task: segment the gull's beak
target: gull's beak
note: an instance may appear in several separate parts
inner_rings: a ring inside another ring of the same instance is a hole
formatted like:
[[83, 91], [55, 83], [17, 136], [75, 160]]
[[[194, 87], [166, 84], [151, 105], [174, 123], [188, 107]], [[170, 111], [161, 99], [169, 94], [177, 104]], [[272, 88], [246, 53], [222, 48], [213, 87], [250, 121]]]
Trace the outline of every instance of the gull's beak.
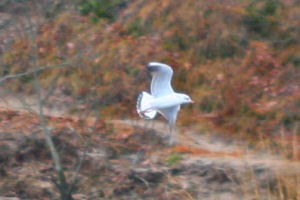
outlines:
[[196, 102], [192, 100], [191, 101], [190, 103], [193, 104]]

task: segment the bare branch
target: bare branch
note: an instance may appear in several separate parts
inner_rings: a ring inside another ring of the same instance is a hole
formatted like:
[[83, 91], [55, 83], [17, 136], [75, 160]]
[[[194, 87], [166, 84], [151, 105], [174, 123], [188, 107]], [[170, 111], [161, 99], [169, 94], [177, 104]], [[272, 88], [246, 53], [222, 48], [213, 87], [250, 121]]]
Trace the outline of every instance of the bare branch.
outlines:
[[0, 84], [1, 84], [6, 81], [10, 79], [20, 78], [20, 77], [34, 74], [39, 72], [42, 71], [49, 69], [59, 68], [63, 68], [63, 67], [71, 64], [68, 62], [67, 63], [63, 63], [58, 65], [52, 66], [46, 66], [42, 67], [29, 71], [22, 73], [11, 75], [4, 76], [4, 77], [0, 79]]
[[73, 191], [78, 180], [78, 176], [81, 168], [83, 164], [83, 162], [86, 156], [86, 151], [84, 151], [82, 156], [79, 158], [79, 162], [77, 166], [73, 175], [72, 181], [70, 182], [69, 187], [67, 194], [70, 195], [71, 195]]

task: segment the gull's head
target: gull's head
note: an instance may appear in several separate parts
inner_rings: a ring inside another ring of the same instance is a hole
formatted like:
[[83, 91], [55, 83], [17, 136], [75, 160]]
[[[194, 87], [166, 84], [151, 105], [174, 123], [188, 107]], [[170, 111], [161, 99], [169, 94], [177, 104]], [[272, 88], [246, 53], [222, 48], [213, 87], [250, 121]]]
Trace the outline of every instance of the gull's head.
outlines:
[[194, 101], [190, 98], [191, 97], [185, 94], [179, 94], [179, 95], [181, 99], [183, 104], [194, 103]]

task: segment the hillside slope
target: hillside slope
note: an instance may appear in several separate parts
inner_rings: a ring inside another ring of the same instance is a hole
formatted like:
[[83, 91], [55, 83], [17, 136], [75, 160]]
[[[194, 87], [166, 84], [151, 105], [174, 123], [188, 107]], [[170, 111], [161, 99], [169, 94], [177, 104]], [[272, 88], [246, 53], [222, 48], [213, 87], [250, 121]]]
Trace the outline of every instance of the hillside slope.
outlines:
[[[37, 67], [48, 66], [54, 67], [38, 74], [45, 91], [49, 90], [53, 82], [58, 91], [55, 95], [66, 95], [79, 101], [75, 105], [82, 105], [88, 110], [101, 109], [104, 116], [119, 117], [129, 117], [135, 115], [134, 103], [139, 92], [148, 89], [149, 81], [145, 66], [149, 61], [163, 61], [174, 67], [175, 74], [173, 84], [177, 90], [188, 92], [197, 103], [184, 109], [178, 122], [182, 124], [192, 124], [203, 123], [203, 119], [207, 119], [231, 134], [243, 134], [250, 137], [254, 136], [259, 137], [276, 134], [283, 127], [288, 134], [299, 120], [299, 50], [299, 4], [297, 0], [283, 1], [268, 0], [260, 1], [192, 1], [176, 1], [166, 0], [158, 2], [145, 0], [141, 1], [102, 1], [103, 5], [91, 0], [75, 4], [64, 0], [65, 8], [56, 10], [50, 6], [51, 14], [46, 15], [47, 7], [39, 6], [25, 10], [30, 4], [18, 4], [19, 15], [14, 16], [4, 9], [0, 11], [19, 23], [7, 32], [3, 29], [1, 36], [4, 40], [1, 60], [3, 67], [0, 71], [2, 76], [30, 71]], [[5, 86], [15, 91], [35, 92], [32, 86], [33, 77], [29, 75], [19, 80], [6, 82]], [[27, 18], [26, 12], [31, 16], [31, 21]], [[78, 109], [74, 105], [73, 112]]]
[[[52, 127], [53, 138], [61, 154], [67, 177], [72, 177], [78, 165], [78, 161], [85, 154], [83, 162], [78, 175], [78, 184], [73, 195], [74, 199], [215, 199], [266, 199], [299, 198], [297, 192], [297, 178], [300, 173], [299, 162], [288, 161], [280, 157], [266, 153], [257, 152], [246, 147], [243, 141], [225, 140], [223, 136], [217, 134], [201, 135], [193, 130], [178, 127], [178, 134], [179, 144], [168, 148], [165, 129], [165, 124], [156, 122], [152, 123], [148, 121], [120, 120], [96, 121], [92, 118], [86, 119], [63, 116], [47, 116], [48, 125]], [[53, 181], [56, 177], [50, 158], [49, 152], [46, 148], [39, 124], [39, 119], [33, 113], [5, 108], [0, 108], [0, 148], [2, 153], [0, 157], [1, 195], [13, 197], [17, 199], [58, 199], [58, 194]], [[287, 182], [296, 183], [295, 187], [286, 188]]]

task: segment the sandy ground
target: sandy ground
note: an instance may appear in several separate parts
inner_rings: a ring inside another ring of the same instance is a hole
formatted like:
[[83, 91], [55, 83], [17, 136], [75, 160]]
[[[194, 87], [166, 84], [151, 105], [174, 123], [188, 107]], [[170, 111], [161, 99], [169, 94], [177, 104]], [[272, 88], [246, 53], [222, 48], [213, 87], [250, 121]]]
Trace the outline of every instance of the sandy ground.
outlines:
[[[275, 155], [267, 152], [259, 152], [249, 148], [245, 141], [230, 139], [226, 139], [222, 136], [215, 134], [202, 134], [193, 128], [181, 127], [177, 126], [176, 134], [177, 136], [177, 145], [170, 147], [168, 145], [168, 132], [167, 123], [154, 120], [134, 120], [130, 119], [122, 120], [118, 119], [114, 120], [110, 119], [105, 119], [106, 123], [116, 127], [121, 127], [136, 128], [145, 130], [154, 131], [154, 135], [143, 136], [137, 136], [142, 138], [137, 141], [143, 140], [143, 137], [148, 141], [141, 141], [149, 150], [144, 150], [150, 153], [144, 154], [140, 165], [136, 164], [139, 156], [143, 154], [141, 150], [120, 156], [118, 160], [130, 160], [128, 176], [132, 178], [132, 171], [140, 177], [146, 177], [140, 179], [150, 188], [151, 179], [148, 181], [149, 174], [162, 174], [167, 177], [167, 183], [171, 185], [175, 185], [183, 190], [192, 191], [193, 196], [184, 199], [201, 199], [205, 200], [216, 199], [224, 200], [239, 199], [246, 197], [245, 199], [281, 199], [274, 196], [270, 197], [270, 187], [278, 188], [276, 181], [276, 176], [292, 176], [300, 174], [300, 163], [295, 161], [288, 161], [279, 155]], [[5, 95], [2, 93], [0, 100], [0, 105], [1, 109], [11, 109], [19, 111], [25, 110], [38, 111], [37, 97], [29, 97]], [[169, 167], [161, 166], [158, 161], [167, 156], [165, 152], [176, 152], [180, 154], [180, 164], [175, 167]], [[45, 115], [55, 117], [73, 117], [68, 115], [66, 107], [52, 106], [44, 109]], [[101, 148], [93, 150], [97, 153], [87, 154], [94, 160], [100, 154]], [[126, 193], [125, 197], [120, 199], [132, 198], [132, 193]], [[154, 148], [164, 148], [161, 151]], [[78, 199], [85, 199], [79, 195]], [[153, 173], [153, 169], [158, 170]], [[158, 141], [159, 145], [153, 140]], [[153, 163], [148, 165], [144, 163]], [[255, 193], [252, 192], [260, 190]]]

